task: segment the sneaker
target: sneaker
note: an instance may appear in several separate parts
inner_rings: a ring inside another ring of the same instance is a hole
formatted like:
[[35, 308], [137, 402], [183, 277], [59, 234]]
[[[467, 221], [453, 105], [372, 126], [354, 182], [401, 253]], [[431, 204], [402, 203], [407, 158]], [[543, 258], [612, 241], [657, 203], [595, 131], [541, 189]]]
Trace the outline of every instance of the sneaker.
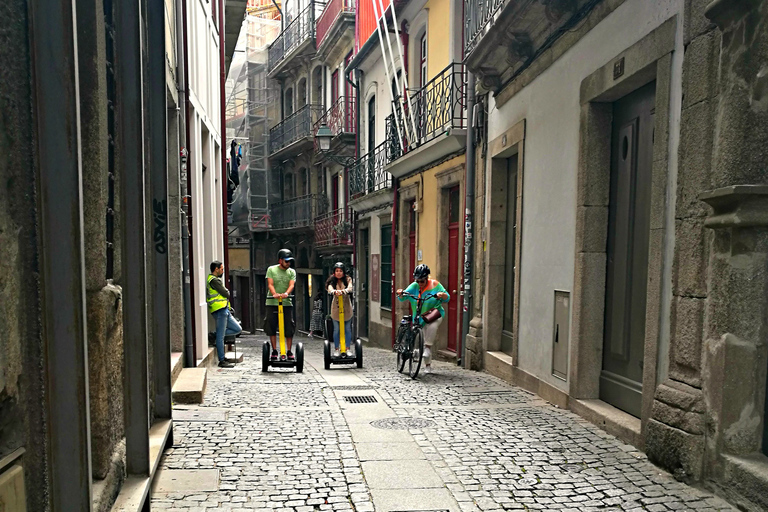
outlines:
[[347, 357], [354, 357], [354, 354], [352, 350], [350, 349], [348, 349], [346, 353]]
[[424, 369], [424, 373], [427, 374], [431, 374], [432, 372], [432, 370], [431, 365], [426, 365]]
[[294, 355], [293, 354], [291, 350], [287, 351], [287, 359], [290, 361], [294, 361], [295, 359]]
[[226, 360], [223, 360], [218, 363], [218, 367], [223, 368], [232, 368], [235, 366], [234, 365]]
[[340, 352], [339, 350], [335, 350], [333, 356], [336, 357], [340, 357]]
[[276, 361], [278, 358], [278, 354], [277, 350], [273, 349], [272, 353], [271, 354], [271, 360], [272, 360]]

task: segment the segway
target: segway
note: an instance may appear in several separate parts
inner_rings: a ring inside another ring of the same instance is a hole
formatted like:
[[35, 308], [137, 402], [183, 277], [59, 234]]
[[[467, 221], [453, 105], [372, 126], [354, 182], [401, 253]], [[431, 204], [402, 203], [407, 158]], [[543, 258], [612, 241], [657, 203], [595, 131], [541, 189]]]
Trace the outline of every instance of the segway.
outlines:
[[297, 373], [302, 373], [304, 365], [304, 349], [302, 341], [294, 343], [295, 355], [295, 360], [291, 361], [282, 358], [287, 355], [284, 331], [285, 323], [283, 305], [283, 298], [278, 298], [278, 317], [279, 339], [279, 355], [278, 360], [271, 360], [270, 356], [272, 348], [270, 340], [264, 342], [262, 350], [262, 372], [268, 372], [269, 367], [278, 368], [291, 368], [295, 367]]
[[351, 357], [347, 355], [346, 344], [346, 337], [344, 315], [343, 295], [337, 295], [339, 311], [339, 324], [340, 334], [339, 338], [340, 346], [340, 356], [332, 356], [333, 334], [332, 329], [329, 329], [329, 323], [332, 327], [332, 322], [326, 322], [326, 329], [330, 334], [326, 339], [324, 343], [324, 366], [326, 370], [330, 369], [331, 364], [351, 364], [356, 363], [358, 368], [363, 368], [363, 351], [361, 339], [355, 339], [355, 355]]

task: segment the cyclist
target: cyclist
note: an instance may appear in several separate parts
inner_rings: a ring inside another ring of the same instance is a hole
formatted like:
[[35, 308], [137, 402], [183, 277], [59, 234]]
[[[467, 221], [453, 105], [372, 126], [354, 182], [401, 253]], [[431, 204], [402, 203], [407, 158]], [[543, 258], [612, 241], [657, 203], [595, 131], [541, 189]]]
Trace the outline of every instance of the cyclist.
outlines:
[[[344, 313], [344, 320], [345, 338], [350, 341], [351, 337], [352, 321], [353, 316], [352, 303], [350, 297], [353, 292], [353, 285], [351, 277], [346, 275], [344, 263], [338, 261], [334, 266], [333, 273], [326, 282], [326, 286], [328, 293], [334, 296], [331, 308], [331, 316], [334, 327], [334, 338], [335, 348], [334, 357], [338, 357], [340, 348], [340, 331], [339, 310], [337, 296], [343, 295]], [[347, 356], [352, 357], [353, 353], [351, 343], [347, 342]]]
[[278, 298], [283, 297], [284, 327], [285, 331], [283, 334], [285, 338], [287, 351], [287, 359], [293, 361], [295, 358], [291, 350], [294, 331], [294, 326], [292, 312], [292, 300], [288, 297], [293, 292], [296, 278], [296, 272], [291, 266], [294, 261], [291, 251], [287, 249], [281, 249], [278, 253], [278, 264], [269, 267], [266, 276], [268, 288], [271, 295], [266, 301], [267, 316], [264, 323], [265, 333], [270, 336], [270, 340], [273, 348], [271, 355], [271, 360], [277, 360], [278, 356], [276, 335], [279, 327], [278, 310]]
[[[439, 311], [441, 317], [430, 323], [426, 323], [422, 317], [421, 322], [425, 348], [423, 356], [425, 361], [425, 373], [431, 373], [431, 348], [437, 333], [438, 329], [446, 313], [442, 305], [450, 300], [450, 296], [440, 282], [429, 278], [430, 270], [426, 264], [420, 264], [414, 270], [413, 276], [414, 280], [405, 290], [399, 288], [396, 293], [400, 301], [410, 301], [412, 314], [416, 314], [417, 301], [416, 297], [420, 297], [424, 294], [436, 294], [423, 302], [421, 311], [422, 315], [435, 308]], [[404, 292], [412, 296], [403, 296]]]

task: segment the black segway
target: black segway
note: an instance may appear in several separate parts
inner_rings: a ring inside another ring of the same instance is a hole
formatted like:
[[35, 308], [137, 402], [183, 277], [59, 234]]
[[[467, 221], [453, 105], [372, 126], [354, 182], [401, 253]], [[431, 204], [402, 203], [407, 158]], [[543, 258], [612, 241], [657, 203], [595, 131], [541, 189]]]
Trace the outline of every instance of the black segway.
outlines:
[[296, 368], [297, 373], [302, 373], [304, 365], [304, 347], [302, 342], [294, 343], [295, 353], [295, 360], [291, 361], [283, 359], [286, 355], [286, 345], [284, 331], [285, 323], [283, 305], [283, 298], [278, 298], [278, 316], [279, 338], [279, 359], [274, 361], [270, 358], [272, 348], [269, 340], [264, 342], [262, 350], [262, 372], [268, 372], [269, 367], [278, 368]]
[[363, 349], [361, 339], [355, 339], [354, 343], [355, 349], [355, 354], [351, 357], [347, 355], [346, 344], [346, 335], [351, 333], [345, 333], [344, 310], [342, 295], [337, 296], [339, 309], [340, 347], [340, 356], [332, 356], [333, 336], [333, 322], [329, 317], [326, 321], [326, 338], [324, 344], [324, 366], [326, 370], [330, 369], [331, 364], [351, 364], [356, 363], [358, 368], [363, 368]]

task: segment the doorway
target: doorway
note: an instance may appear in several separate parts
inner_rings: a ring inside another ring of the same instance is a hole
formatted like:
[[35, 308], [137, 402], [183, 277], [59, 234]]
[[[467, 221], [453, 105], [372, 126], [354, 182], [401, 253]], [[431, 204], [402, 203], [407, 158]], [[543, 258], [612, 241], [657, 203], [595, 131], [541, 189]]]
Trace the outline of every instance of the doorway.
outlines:
[[448, 258], [448, 273], [447, 288], [452, 297], [448, 304], [448, 337], [447, 346], [448, 350], [456, 352], [457, 348], [459, 321], [459, 298], [457, 294], [459, 278], [459, 259], [460, 255], [459, 246], [459, 225], [461, 205], [460, 189], [458, 185], [449, 189], [448, 194], [448, 239], [449, 243]]
[[251, 321], [250, 287], [250, 280], [248, 276], [236, 276], [235, 278], [237, 294], [238, 310], [240, 317], [241, 325], [245, 330], [252, 331], [253, 327]]
[[408, 202], [409, 214], [409, 224], [408, 228], [409, 238], [409, 277], [412, 276], [416, 265], [416, 221], [415, 200], [413, 200]]
[[603, 352], [603, 367], [600, 379], [600, 399], [638, 418], [641, 414], [643, 366], [645, 336], [651, 190], [655, 93], [655, 81], [613, 103], [613, 128], [611, 147], [611, 165], [608, 228], [605, 313]]
[[506, 159], [506, 208], [505, 227], [504, 290], [502, 312], [501, 351], [511, 355], [514, 354], [515, 310], [515, 292], [516, 268], [515, 264], [517, 255], [516, 247], [517, 235], [517, 191], [519, 154], [515, 154], [510, 158]]
[[362, 337], [368, 337], [369, 313], [369, 274], [368, 263], [370, 260], [369, 229], [360, 229], [361, 256], [363, 257], [359, 260], [358, 274], [360, 281], [360, 298], [357, 313], [359, 317], [359, 335]]

